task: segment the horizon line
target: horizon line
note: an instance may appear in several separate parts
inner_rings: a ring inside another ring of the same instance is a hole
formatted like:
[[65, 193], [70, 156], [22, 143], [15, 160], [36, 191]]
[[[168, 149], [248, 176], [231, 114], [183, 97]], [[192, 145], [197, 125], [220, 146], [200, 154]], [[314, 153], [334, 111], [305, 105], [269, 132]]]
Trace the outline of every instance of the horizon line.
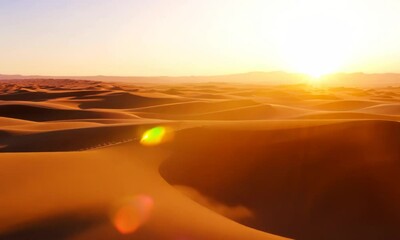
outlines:
[[[30, 78], [35, 77], [43, 77], [68, 78], [91, 77], [109, 77], [132, 78], [185, 78], [208, 77], [219, 77], [240, 75], [251, 74], [274, 74], [281, 73], [281, 74], [300, 75], [312, 77], [306, 73], [297, 72], [283, 71], [278, 70], [276, 71], [252, 71], [236, 73], [230, 73], [210, 75], [106, 75], [102, 74], [84, 75], [62, 75], [40, 74], [4, 74], [0, 73], [0, 76], [4, 77], [11, 76], [26, 77]], [[400, 74], [400, 72], [366, 72], [358, 71], [356, 72], [335, 72], [321, 75], [320, 77], [324, 77], [328, 76], [344, 74], [345, 75], [357, 74], [372, 75]]]

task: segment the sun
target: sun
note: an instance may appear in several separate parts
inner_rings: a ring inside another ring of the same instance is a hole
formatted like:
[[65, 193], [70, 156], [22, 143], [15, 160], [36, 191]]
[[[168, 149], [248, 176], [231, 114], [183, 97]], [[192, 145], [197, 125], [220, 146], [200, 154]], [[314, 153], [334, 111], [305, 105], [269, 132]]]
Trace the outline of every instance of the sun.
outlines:
[[313, 13], [296, 14], [282, 19], [277, 25], [278, 29], [277, 38], [277, 46], [280, 56], [283, 61], [286, 68], [292, 71], [307, 74], [318, 82], [321, 76], [334, 72], [339, 71], [351, 56], [351, 52], [354, 41], [354, 31], [348, 23], [342, 19], [332, 16]]

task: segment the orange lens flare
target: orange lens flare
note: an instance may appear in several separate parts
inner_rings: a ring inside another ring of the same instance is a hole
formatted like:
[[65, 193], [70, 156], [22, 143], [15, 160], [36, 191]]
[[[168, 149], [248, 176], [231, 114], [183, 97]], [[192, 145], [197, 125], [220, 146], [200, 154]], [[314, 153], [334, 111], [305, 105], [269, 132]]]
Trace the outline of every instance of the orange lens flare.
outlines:
[[138, 230], [142, 225], [146, 223], [150, 216], [154, 206], [154, 200], [150, 196], [144, 195], [139, 195], [129, 199], [123, 204], [119, 207], [113, 216], [113, 223], [115, 227], [120, 233], [125, 234], [129, 234], [134, 232]]

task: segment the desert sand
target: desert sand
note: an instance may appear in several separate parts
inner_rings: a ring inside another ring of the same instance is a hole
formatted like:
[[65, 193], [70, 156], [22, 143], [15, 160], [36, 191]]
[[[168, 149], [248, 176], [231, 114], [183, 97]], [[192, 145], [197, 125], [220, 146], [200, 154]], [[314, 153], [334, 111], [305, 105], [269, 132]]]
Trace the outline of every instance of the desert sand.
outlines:
[[[302, 239], [306, 240], [353, 239], [400, 239], [400, 87], [314, 87], [303, 84], [274, 86], [232, 83], [122, 83], [85, 80], [51, 79], [19, 80], [0, 80], [0, 239], [63, 239], [82, 240], [86, 239], [191, 240], [235, 240]], [[155, 142], [147, 135], [152, 129], [158, 131]]]

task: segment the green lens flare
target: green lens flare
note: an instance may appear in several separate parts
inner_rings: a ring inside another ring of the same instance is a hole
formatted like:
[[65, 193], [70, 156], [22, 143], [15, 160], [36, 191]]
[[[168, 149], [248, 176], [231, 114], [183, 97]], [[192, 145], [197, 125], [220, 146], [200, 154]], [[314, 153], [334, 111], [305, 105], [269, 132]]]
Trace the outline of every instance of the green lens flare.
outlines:
[[160, 144], [165, 136], [166, 132], [166, 128], [162, 127], [156, 127], [146, 131], [143, 135], [140, 142], [144, 145], [156, 145]]

